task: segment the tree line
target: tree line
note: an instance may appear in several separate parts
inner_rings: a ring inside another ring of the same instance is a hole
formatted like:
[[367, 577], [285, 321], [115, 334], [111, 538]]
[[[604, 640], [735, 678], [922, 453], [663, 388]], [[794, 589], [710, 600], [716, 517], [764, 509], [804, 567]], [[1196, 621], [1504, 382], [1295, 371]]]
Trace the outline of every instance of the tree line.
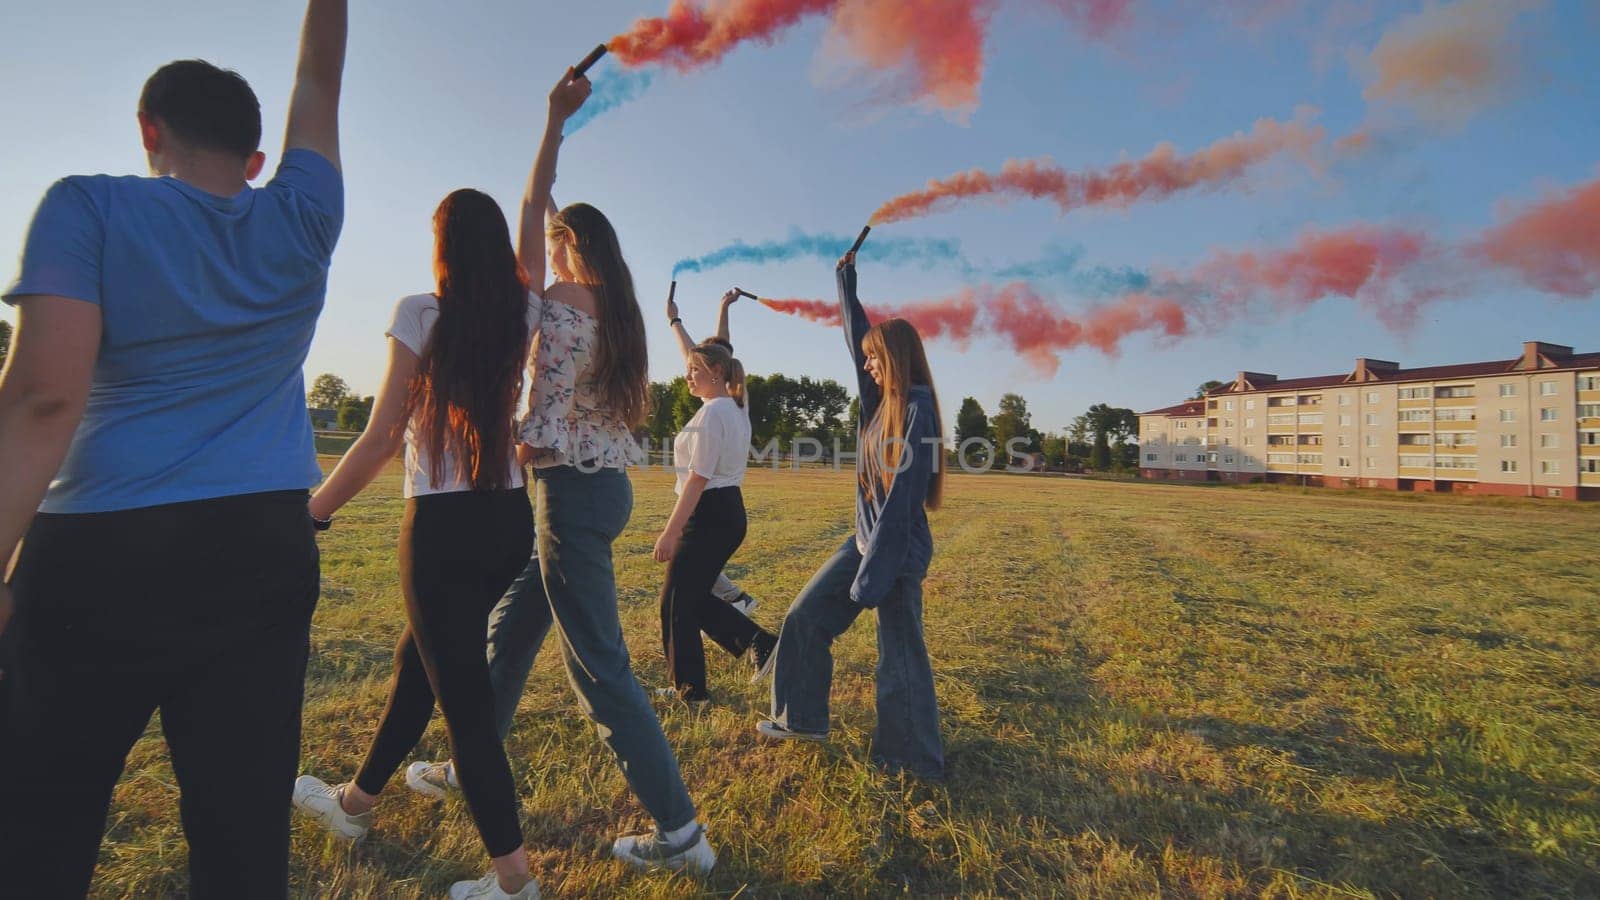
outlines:
[[997, 469], [1016, 463], [1006, 455], [1009, 449], [1018, 448], [1025, 453], [1039, 455], [1047, 468], [1074, 471], [1089, 469], [1100, 471], [1125, 471], [1137, 468], [1137, 449], [1138, 417], [1134, 410], [1097, 403], [1081, 414], [1061, 433], [1043, 432], [1033, 427], [1026, 401], [1020, 394], [1008, 393], [1001, 397], [996, 414], [991, 418], [976, 398], [964, 397], [956, 418], [955, 441], [958, 452], [973, 439], [990, 442], [999, 450], [993, 464]]

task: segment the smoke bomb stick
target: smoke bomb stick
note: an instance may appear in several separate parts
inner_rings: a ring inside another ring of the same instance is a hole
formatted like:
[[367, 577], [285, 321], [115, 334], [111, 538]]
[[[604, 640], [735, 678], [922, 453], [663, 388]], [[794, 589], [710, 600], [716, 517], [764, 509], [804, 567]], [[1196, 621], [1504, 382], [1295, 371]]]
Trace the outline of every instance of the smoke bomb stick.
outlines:
[[585, 57], [574, 69], [574, 77], [581, 77], [607, 53], [607, 46], [604, 44], [600, 44]]
[[856, 253], [860, 249], [871, 230], [872, 226], [870, 224], [863, 227], [854, 243], [850, 249], [849, 253]]
[[669, 289], [668, 303], [674, 302], [676, 285], [676, 281], [674, 278]]
[[735, 290], [738, 295], [754, 300], [759, 300], [760, 298], [755, 294], [736, 287]]

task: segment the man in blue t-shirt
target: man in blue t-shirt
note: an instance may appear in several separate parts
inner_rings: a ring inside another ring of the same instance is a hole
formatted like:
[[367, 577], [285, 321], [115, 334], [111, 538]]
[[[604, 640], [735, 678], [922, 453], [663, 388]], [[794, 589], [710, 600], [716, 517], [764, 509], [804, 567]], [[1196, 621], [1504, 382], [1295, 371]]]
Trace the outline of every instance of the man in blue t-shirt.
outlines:
[[19, 310], [18, 328], [0, 391], [0, 560], [15, 557], [0, 605], [0, 895], [81, 897], [89, 888], [113, 789], [130, 750], [158, 709], [177, 778], [194, 896], [285, 896], [290, 792], [296, 769], [310, 618], [318, 595], [318, 556], [305, 498], [319, 480], [301, 372], [324, 300], [330, 260], [344, 218], [337, 122], [347, 28], [347, 0], [309, 0], [282, 158], [275, 176], [262, 189], [249, 186], [262, 169], [260, 104], [244, 78], [199, 60], [164, 65], [144, 84], [137, 119], [153, 177], [72, 176], [48, 189], [30, 225], [17, 278], [2, 296]]

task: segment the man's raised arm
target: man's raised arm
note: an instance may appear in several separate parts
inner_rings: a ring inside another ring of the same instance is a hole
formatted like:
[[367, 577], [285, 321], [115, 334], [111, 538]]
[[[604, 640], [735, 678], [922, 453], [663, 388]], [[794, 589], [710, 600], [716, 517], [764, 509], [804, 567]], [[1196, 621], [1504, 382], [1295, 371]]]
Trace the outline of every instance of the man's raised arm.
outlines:
[[295, 81], [287, 120], [285, 150], [301, 148], [314, 151], [329, 160], [337, 169], [340, 165], [338, 133], [338, 109], [345, 58], [348, 26], [348, 0], [309, 0], [303, 27]]

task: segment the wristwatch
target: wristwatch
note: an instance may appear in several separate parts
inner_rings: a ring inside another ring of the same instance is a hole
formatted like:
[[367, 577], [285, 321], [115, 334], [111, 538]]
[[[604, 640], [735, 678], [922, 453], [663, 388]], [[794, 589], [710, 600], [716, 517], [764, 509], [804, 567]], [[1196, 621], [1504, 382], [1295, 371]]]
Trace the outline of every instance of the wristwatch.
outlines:
[[314, 529], [318, 531], [326, 531], [330, 529], [333, 519], [331, 515], [325, 519], [319, 519], [313, 515], [310, 516]]
[[674, 317], [669, 320], [669, 327], [680, 325], [682, 321], [681, 317]]

